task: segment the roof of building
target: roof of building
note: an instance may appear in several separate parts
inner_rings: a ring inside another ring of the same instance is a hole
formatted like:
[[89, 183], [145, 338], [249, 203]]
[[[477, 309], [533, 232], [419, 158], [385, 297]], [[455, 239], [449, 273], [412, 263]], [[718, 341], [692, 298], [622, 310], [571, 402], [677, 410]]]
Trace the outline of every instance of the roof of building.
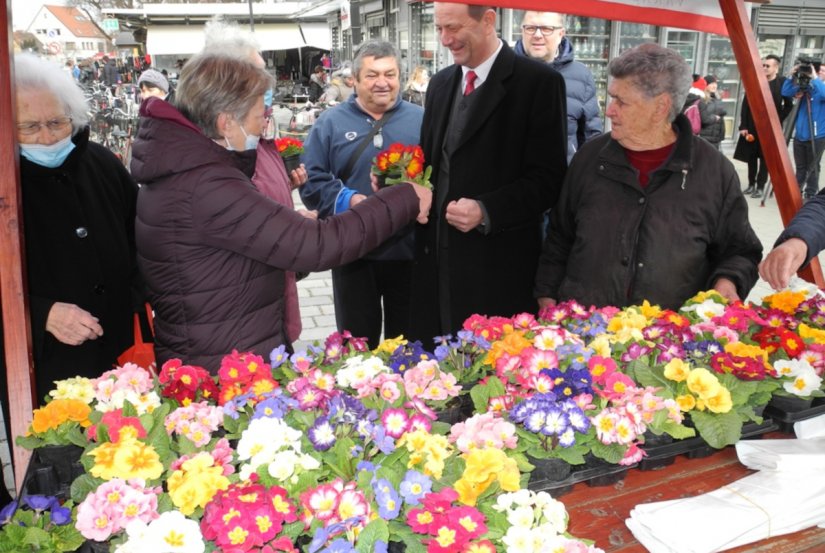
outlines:
[[83, 12], [75, 7], [51, 5], [44, 5], [44, 8], [48, 9], [74, 36], [88, 38], [99, 38], [108, 39], [108, 35], [93, 21]]

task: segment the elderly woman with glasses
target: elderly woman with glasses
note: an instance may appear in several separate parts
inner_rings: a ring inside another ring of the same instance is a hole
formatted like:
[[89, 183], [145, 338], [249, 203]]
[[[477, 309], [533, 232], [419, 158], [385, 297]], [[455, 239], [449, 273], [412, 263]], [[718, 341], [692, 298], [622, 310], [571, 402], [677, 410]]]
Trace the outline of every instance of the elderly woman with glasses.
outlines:
[[691, 71], [684, 59], [672, 50], [653, 44], [647, 44], [628, 50], [608, 64], [610, 103], [605, 111], [612, 124], [611, 132], [586, 143], [575, 155], [563, 183], [560, 199], [551, 216], [551, 225], [539, 263], [534, 293], [541, 307], [554, 305], [556, 301], [574, 299], [585, 305], [624, 307], [648, 301], [673, 310], [698, 292], [713, 288], [729, 300], [745, 299], [758, 278], [757, 267], [763, 249], [748, 220], [748, 210], [733, 164], [711, 144], [693, 134], [689, 120], [680, 112], [692, 83]]
[[[272, 85], [272, 77], [263, 69], [240, 57], [203, 53], [189, 60], [181, 72], [175, 106], [153, 97], [142, 103], [140, 129], [133, 148], [132, 174], [140, 184], [136, 228], [139, 265], [148, 287], [151, 302], [155, 310], [155, 349], [159, 364], [174, 357], [217, 373], [223, 356], [234, 350], [256, 352], [268, 359], [272, 348], [289, 345], [284, 325], [284, 299], [285, 271], [319, 271], [356, 260], [416, 219], [425, 223], [432, 196], [430, 190], [407, 182], [381, 190], [345, 213], [322, 221], [305, 217], [262, 194], [252, 182], [258, 141], [265, 123], [264, 95]], [[302, 167], [291, 174], [294, 185], [307, 178]]]
[[57, 65], [28, 54], [15, 56], [16, 126], [20, 152], [20, 166], [29, 300], [37, 391], [41, 399], [53, 386], [53, 381], [76, 376], [94, 377], [111, 368], [116, 359], [133, 341], [133, 315], [138, 286], [134, 225], [137, 188], [122, 163], [107, 149], [89, 140], [88, 109], [83, 93], [70, 75]]

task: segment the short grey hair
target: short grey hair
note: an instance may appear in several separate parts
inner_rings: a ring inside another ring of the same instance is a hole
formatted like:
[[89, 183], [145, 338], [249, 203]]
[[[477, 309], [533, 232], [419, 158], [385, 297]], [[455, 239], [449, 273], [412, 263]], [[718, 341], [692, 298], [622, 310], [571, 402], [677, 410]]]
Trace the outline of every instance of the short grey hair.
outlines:
[[400, 70], [400, 61], [401, 57], [398, 48], [393, 44], [389, 42], [381, 40], [370, 40], [361, 44], [356, 51], [352, 67], [352, 74], [357, 80], [364, 63], [364, 58], [371, 57], [378, 59], [388, 57], [393, 57]]
[[647, 43], [626, 51], [609, 62], [608, 69], [610, 77], [627, 79], [647, 97], [652, 98], [663, 93], [670, 95], [672, 103], [669, 115], [669, 121], [673, 121], [681, 111], [686, 100], [693, 81], [691, 69], [682, 57], [672, 49], [665, 48], [657, 44]]
[[224, 21], [219, 15], [214, 17], [204, 25], [204, 47], [201, 53], [241, 57], [252, 57], [260, 52], [260, 45], [253, 33], [241, 28], [237, 23]]
[[63, 106], [66, 115], [72, 118], [72, 137], [89, 124], [89, 107], [84, 94], [72, 76], [57, 64], [28, 53], [15, 54], [14, 63], [15, 83], [16, 93], [20, 94], [22, 90], [37, 90], [51, 92]]
[[273, 84], [273, 79], [265, 70], [258, 67], [245, 58], [227, 55], [215, 55], [201, 53], [190, 59], [183, 68], [176, 93], [176, 106], [188, 119], [202, 130], [207, 137], [214, 139], [223, 138], [217, 128], [218, 116], [222, 113], [230, 114], [239, 123], [249, 114], [256, 103]]

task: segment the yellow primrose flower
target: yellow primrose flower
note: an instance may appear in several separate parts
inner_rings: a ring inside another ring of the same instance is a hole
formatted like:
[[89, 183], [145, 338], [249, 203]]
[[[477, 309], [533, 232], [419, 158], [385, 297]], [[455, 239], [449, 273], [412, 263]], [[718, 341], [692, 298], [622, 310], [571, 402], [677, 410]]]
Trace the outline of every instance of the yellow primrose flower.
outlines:
[[466, 479], [472, 482], [479, 483], [487, 481], [492, 474], [494, 476], [503, 469], [504, 465], [503, 460], [507, 455], [499, 449], [487, 448], [473, 450], [463, 456], [466, 464], [462, 478]]
[[717, 395], [718, 391], [721, 386], [716, 376], [705, 368], [697, 368], [690, 372], [686, 380], [687, 386], [690, 391], [701, 399], [706, 400], [711, 397]]
[[405, 345], [409, 342], [401, 335], [397, 336], [399, 337], [393, 338], [388, 338], [382, 341], [374, 351], [372, 352], [377, 354], [380, 353], [392, 354], [399, 346]]
[[606, 334], [601, 334], [593, 340], [588, 346], [594, 351], [596, 355], [603, 357], [611, 357], [611, 352], [612, 352], [609, 339]]
[[808, 325], [804, 323], [800, 323], [797, 329], [800, 336], [804, 339], [808, 338], [813, 339], [815, 343], [820, 344], [825, 344], [825, 330], [813, 328]]
[[710, 299], [718, 300], [723, 303], [726, 303], [726, 301], [722, 295], [718, 291], [714, 289], [699, 292], [687, 301], [689, 302], [702, 303]]
[[681, 411], [684, 412], [690, 411], [696, 407], [696, 400], [694, 396], [689, 394], [685, 394], [677, 397], [675, 399]]
[[486, 488], [485, 486], [482, 490], [482, 486], [469, 480], [464, 478], [461, 478], [454, 483], [453, 488], [458, 494], [458, 501], [469, 506], [475, 506], [480, 495]]
[[107, 480], [118, 478], [126, 480], [137, 478], [148, 481], [160, 478], [163, 471], [163, 466], [153, 446], [139, 441], [133, 436], [123, 435], [116, 444], [106, 442], [88, 453], [95, 459], [95, 463], [90, 472], [93, 476]]
[[706, 398], [705, 402], [708, 410], [714, 413], [728, 413], [732, 408], [732, 399], [729, 390], [721, 386], [720, 386], [716, 395]]
[[666, 364], [664, 370], [664, 376], [668, 379], [677, 382], [681, 382], [687, 379], [688, 375], [690, 372], [690, 366], [681, 359], [677, 358], [674, 358]]
[[806, 300], [807, 294], [802, 291], [796, 292], [789, 290], [784, 290], [774, 294], [763, 297], [763, 302], [767, 302], [771, 308], [778, 309], [786, 313], [793, 314], [799, 305], [801, 303]]
[[735, 356], [761, 360], [766, 364], [768, 361], [768, 352], [757, 345], [752, 345], [741, 342], [732, 342], [727, 344], [723, 347], [725, 352]]
[[512, 355], [518, 355], [526, 348], [532, 346], [532, 341], [524, 337], [524, 332], [520, 331], [512, 331], [507, 333], [499, 340], [493, 342], [485, 358], [485, 363], [495, 367], [497, 361], [504, 353], [508, 353]]
[[185, 515], [191, 515], [197, 507], [205, 507], [218, 491], [227, 489], [230, 481], [224, 476], [222, 467], [215, 466], [213, 457], [207, 452], [203, 452], [184, 462], [170, 477], [167, 483], [170, 497], [175, 505]]
[[55, 399], [69, 399], [81, 401], [89, 405], [95, 398], [94, 388], [90, 379], [83, 377], [74, 377], [65, 380], [57, 381], [55, 389], [49, 392], [50, 396]]
[[648, 300], [644, 300], [642, 306], [640, 306], [641, 312], [645, 317], [649, 319], [653, 319], [659, 316], [662, 312], [661, 308], [657, 305], [651, 305]]

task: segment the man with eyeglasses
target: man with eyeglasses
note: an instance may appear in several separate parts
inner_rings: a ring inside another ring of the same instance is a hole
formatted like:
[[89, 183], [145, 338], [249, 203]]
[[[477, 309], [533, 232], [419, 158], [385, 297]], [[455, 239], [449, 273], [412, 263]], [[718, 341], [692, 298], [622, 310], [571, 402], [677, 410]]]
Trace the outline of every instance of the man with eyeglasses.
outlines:
[[519, 54], [545, 62], [562, 75], [565, 81], [567, 104], [568, 162], [581, 145], [602, 133], [603, 127], [594, 79], [590, 70], [583, 64], [575, 60], [572, 44], [565, 35], [565, 19], [563, 14], [547, 12], [526, 11], [522, 21], [522, 38], [516, 42], [514, 49]]
[[[749, 195], [753, 198], [760, 198], [763, 194], [768, 178], [768, 172], [759, 141], [753, 114], [745, 96], [742, 103], [739, 128], [739, 137], [733, 158], [748, 163], [748, 186], [744, 191], [744, 195]], [[762, 66], [766, 77], [773, 101], [781, 122], [787, 117], [793, 106], [792, 98], [782, 96], [781, 91], [785, 78], [778, 74], [781, 62], [780, 58], [774, 55], [768, 55], [763, 59]]]

